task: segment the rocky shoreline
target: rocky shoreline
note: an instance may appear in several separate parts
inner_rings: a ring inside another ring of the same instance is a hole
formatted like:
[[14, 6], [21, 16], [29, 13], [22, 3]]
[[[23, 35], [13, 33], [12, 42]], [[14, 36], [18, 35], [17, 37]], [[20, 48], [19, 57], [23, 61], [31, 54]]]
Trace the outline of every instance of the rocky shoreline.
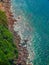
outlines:
[[28, 53], [27, 48], [20, 45], [20, 41], [21, 39], [19, 35], [14, 31], [13, 26], [14, 22], [16, 22], [18, 21], [13, 18], [14, 17], [12, 13], [10, 8], [11, 8], [10, 0], [6, 0], [3, 2], [4, 10], [5, 11], [8, 21], [8, 26], [9, 30], [13, 33], [14, 39], [15, 44], [16, 42], [15, 46], [16, 45], [18, 49], [19, 55], [17, 61], [15, 58], [16, 65], [32, 65], [30, 64], [26, 64], [27, 59], [28, 57]]

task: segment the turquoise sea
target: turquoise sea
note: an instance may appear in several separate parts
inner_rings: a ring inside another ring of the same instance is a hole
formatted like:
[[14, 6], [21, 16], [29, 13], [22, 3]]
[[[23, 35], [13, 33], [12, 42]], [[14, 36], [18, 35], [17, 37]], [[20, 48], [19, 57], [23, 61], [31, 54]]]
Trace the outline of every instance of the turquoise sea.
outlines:
[[14, 29], [17, 33], [18, 31], [18, 33], [21, 37], [22, 40], [21, 41], [22, 44], [24, 39], [28, 39], [27, 46], [27, 47], [29, 54], [28, 63], [32, 63], [34, 65], [49, 65], [49, 0], [11, 0], [11, 8], [15, 18], [18, 19], [18, 17], [22, 19], [18, 20], [18, 21], [14, 27]]

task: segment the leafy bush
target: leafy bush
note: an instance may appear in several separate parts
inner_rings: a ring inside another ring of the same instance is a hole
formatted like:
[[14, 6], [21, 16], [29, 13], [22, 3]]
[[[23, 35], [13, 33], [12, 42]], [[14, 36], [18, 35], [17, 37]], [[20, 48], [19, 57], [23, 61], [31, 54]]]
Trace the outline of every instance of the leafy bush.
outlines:
[[[5, 15], [5, 13], [0, 11], [0, 24], [1, 22], [0, 27], [0, 65], [14, 65], [13, 62], [16, 57], [17, 60], [18, 56], [18, 51], [16, 47], [13, 42], [13, 36], [11, 32], [10, 32], [6, 26], [7, 24], [7, 20], [5, 18], [7, 17], [3, 15]], [[3, 18], [2, 19], [2, 17], [3, 17]], [[5, 24], [6, 24], [6, 25], [5, 26]]]

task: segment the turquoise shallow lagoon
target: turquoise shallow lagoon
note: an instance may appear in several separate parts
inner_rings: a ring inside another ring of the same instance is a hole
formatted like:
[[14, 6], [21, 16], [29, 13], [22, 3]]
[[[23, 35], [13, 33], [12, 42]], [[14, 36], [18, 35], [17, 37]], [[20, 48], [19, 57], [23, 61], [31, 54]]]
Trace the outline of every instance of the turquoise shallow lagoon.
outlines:
[[30, 58], [29, 62], [30, 62], [34, 65], [49, 65], [49, 0], [11, 0], [11, 3], [13, 11], [14, 16], [17, 20], [17, 16], [18, 18], [20, 15], [21, 19], [22, 20], [18, 21], [17, 26], [15, 26], [16, 31], [19, 31], [20, 37], [21, 35], [22, 40], [27, 39], [29, 40], [27, 44], [27, 48], [30, 50], [28, 50], [30, 54]]

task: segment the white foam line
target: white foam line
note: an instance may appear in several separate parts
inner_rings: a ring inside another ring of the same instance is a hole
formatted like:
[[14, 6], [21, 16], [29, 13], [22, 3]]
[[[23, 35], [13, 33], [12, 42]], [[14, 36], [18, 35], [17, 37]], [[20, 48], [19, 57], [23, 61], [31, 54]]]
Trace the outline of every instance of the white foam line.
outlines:
[[[16, 17], [16, 21], [17, 20], [19, 21], [16, 23], [15, 21], [13, 27], [14, 27], [14, 31], [16, 31], [17, 32], [18, 30], [18, 36], [19, 34], [22, 40], [21, 39], [21, 43], [25, 42], [23, 41], [24, 39], [24, 35], [23, 34], [25, 31], [25, 29], [31, 32], [32, 34], [33, 29], [32, 28], [29, 24], [30, 23], [26, 23], [27, 20], [26, 19], [23, 12], [22, 11], [23, 16], [21, 16], [21, 20], [18, 20], [17, 18], [19, 16], [15, 17], [15, 10], [14, 11], [12, 5], [11, 8], [12, 13], [13, 11], [14, 17], [15, 19]], [[32, 46], [31, 45], [31, 42], [32, 36], [30, 33], [28, 37], [26, 34], [25, 39], [27, 38], [29, 40], [27, 44], [28, 45]], [[30, 58], [34, 58], [33, 57], [33, 54], [32, 56], [33, 51], [32, 53], [30, 48], [29, 50], [30, 47], [28, 46], [27, 48], [30, 56], [28, 57], [31, 57], [28, 59], [33, 60]], [[29, 62], [32, 64], [32, 62], [28, 61]], [[26, 46], [27, 45], [23, 46], [26, 47]]]

